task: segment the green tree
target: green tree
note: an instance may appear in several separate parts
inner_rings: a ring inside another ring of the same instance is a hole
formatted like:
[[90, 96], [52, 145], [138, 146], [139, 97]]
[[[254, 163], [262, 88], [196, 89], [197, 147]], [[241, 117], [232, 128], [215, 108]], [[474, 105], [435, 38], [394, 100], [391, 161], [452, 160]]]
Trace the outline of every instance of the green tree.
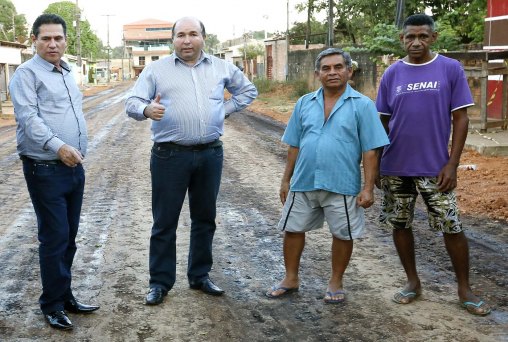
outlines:
[[426, 0], [427, 4], [432, 10], [433, 16], [436, 21], [446, 21], [450, 31], [454, 31], [459, 38], [461, 44], [476, 43], [482, 43], [484, 36], [484, 19], [487, 13], [487, 0], [433, 0], [435, 1]]
[[124, 53], [124, 47], [122, 46], [118, 46], [120, 47], [114, 47], [111, 51], [111, 58], [116, 59], [121, 59], [123, 57]]
[[308, 24], [310, 24], [309, 43], [316, 44], [320, 43], [322, 44], [326, 43], [327, 25], [318, 21], [313, 18], [307, 23], [301, 23], [295, 22], [290, 30], [291, 42], [293, 44], [304, 44], [307, 36], [307, 32]]
[[245, 56], [247, 60], [255, 59], [258, 56], [260, 56], [264, 54], [264, 47], [262, 44], [256, 43], [251, 43], [247, 44], [243, 47], [239, 48], [239, 51]]
[[214, 54], [213, 53], [217, 51], [219, 44], [220, 46], [220, 42], [218, 38], [215, 34], [207, 34], [205, 39], [205, 43], [204, 50], [208, 53]]
[[22, 43], [26, 43], [29, 37], [27, 28], [27, 24], [26, 19], [24, 14], [18, 14], [14, 5], [10, 0], [0, 0], [0, 40], [13, 41]]
[[379, 23], [372, 28], [371, 33], [373, 33], [365, 37], [364, 42], [364, 46], [372, 53], [378, 55], [392, 54], [399, 57], [405, 54], [403, 50], [399, 37], [400, 30], [394, 25]]
[[[76, 30], [74, 23], [80, 11], [74, 3], [69, 1], [61, 1], [49, 5], [43, 13], [53, 13], [62, 17], [65, 21], [67, 25], [67, 53], [74, 55], [76, 55], [76, 38], [77, 40]], [[80, 20], [81, 42], [81, 54], [83, 57], [95, 59], [101, 56], [102, 47], [102, 43], [95, 33], [92, 30], [88, 20]]]
[[[450, 39], [457, 36], [459, 44], [478, 43], [483, 40], [484, 23], [483, 19], [486, 13], [486, 0], [405, 0], [403, 19], [412, 14], [430, 11], [435, 21], [441, 23], [441, 28], [444, 32], [441, 42], [447, 42], [451, 44], [448, 50], [456, 46], [457, 39]], [[354, 44], [362, 44], [366, 42], [376, 45], [381, 42], [375, 42], [375, 35], [381, 33], [385, 38], [388, 32], [381, 32], [373, 29], [380, 24], [390, 25], [395, 24], [396, 1], [390, 0], [334, 0], [334, 23], [335, 41], [341, 45]], [[329, 0], [314, 0], [312, 4], [316, 13], [327, 13]], [[311, 1], [307, 0], [296, 6], [299, 11], [307, 10]]]
[[[374, 25], [371, 34], [365, 37], [364, 44], [365, 48], [370, 52], [377, 55], [392, 54], [397, 57], [401, 57], [406, 55], [404, 50], [400, 41], [400, 30], [395, 25], [381, 24]], [[443, 19], [436, 23], [437, 29], [439, 33], [438, 38], [432, 48], [432, 50], [440, 52], [445, 51], [452, 51], [460, 49], [460, 39], [456, 34], [449, 23], [444, 19]]]

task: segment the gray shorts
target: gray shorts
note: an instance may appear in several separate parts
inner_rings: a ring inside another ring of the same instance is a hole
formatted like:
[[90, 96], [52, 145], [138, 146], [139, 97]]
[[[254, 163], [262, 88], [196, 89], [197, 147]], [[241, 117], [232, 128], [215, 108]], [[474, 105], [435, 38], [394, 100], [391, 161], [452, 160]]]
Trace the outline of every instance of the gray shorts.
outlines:
[[325, 219], [333, 236], [342, 240], [352, 240], [360, 237], [363, 235], [365, 223], [364, 214], [364, 208], [360, 207], [356, 205], [356, 196], [343, 195], [323, 190], [317, 190], [306, 192], [289, 192], [278, 227], [289, 232], [302, 233], [317, 229], [322, 228]]

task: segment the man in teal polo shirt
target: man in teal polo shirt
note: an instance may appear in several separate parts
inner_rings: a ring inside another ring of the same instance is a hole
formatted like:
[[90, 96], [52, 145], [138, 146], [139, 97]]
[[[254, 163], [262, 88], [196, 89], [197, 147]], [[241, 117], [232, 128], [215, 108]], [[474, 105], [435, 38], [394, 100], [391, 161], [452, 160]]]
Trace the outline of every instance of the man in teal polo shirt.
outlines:
[[[298, 290], [299, 286], [298, 274], [301, 255], [305, 244], [305, 232], [323, 227], [325, 217], [333, 237], [332, 248], [332, 272], [324, 298], [325, 303], [339, 303], [345, 301], [345, 292], [343, 286], [343, 275], [348, 265], [353, 249], [353, 240], [361, 236], [364, 229], [364, 209], [373, 205], [375, 180], [378, 174], [378, 160], [377, 149], [390, 143], [380, 121], [373, 101], [353, 89], [348, 82], [352, 75], [352, 60], [348, 53], [336, 48], [329, 48], [319, 54], [315, 63], [315, 74], [322, 84], [321, 88], [300, 98], [297, 103], [281, 140], [289, 145], [287, 162], [280, 188], [280, 197], [284, 207], [279, 227], [285, 231], [283, 248], [286, 273], [284, 279], [265, 293], [268, 298], [277, 298]], [[363, 159], [364, 183], [362, 189], [360, 165]]]

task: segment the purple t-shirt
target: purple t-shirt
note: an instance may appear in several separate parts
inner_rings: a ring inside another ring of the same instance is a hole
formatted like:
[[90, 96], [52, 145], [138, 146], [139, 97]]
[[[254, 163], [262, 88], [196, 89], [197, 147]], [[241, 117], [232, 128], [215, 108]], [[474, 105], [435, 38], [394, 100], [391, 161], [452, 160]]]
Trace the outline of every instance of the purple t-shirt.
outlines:
[[448, 146], [451, 128], [451, 112], [474, 104], [464, 71], [460, 63], [453, 59], [436, 54], [435, 58], [425, 64], [411, 64], [401, 60], [392, 65], [387, 69], [382, 77], [376, 101], [376, 106], [380, 114], [391, 116], [389, 123], [389, 135], [390, 145], [385, 146], [381, 161], [380, 170], [381, 175], [402, 176], [419, 176], [436, 177], [449, 159]]

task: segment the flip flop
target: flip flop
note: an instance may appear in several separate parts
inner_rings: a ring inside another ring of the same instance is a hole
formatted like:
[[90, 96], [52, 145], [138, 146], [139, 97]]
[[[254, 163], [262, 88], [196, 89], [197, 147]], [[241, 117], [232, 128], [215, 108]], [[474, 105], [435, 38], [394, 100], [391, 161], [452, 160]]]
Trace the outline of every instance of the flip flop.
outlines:
[[[392, 299], [395, 303], [402, 304], [408, 304], [412, 302], [418, 297], [420, 296], [420, 291], [418, 290], [405, 292], [404, 290], [400, 290], [393, 295]], [[406, 299], [406, 297], [408, 301], [402, 301], [402, 299]]]
[[[327, 291], [324, 298], [323, 299], [326, 304], [334, 304], [341, 303], [345, 301], [345, 296], [346, 292], [344, 290], [340, 289], [334, 292], [328, 291]], [[337, 297], [339, 295], [344, 295], [344, 297], [343, 298], [333, 299], [333, 297]], [[328, 297], [329, 297], [329, 299], [325, 298]]]
[[467, 310], [470, 314], [481, 316], [485, 316], [491, 313], [491, 309], [489, 305], [483, 301], [481, 300], [477, 303], [466, 301], [461, 303], [461, 306]]
[[[271, 288], [267, 293], [266, 291], [265, 296], [272, 299], [282, 297], [289, 294], [300, 291], [298, 287], [294, 288], [290, 288], [282, 286], [276, 285], [275, 285], [271, 287]], [[280, 293], [276, 295], [271, 294], [274, 292], [278, 291], [280, 290], [284, 291]]]

